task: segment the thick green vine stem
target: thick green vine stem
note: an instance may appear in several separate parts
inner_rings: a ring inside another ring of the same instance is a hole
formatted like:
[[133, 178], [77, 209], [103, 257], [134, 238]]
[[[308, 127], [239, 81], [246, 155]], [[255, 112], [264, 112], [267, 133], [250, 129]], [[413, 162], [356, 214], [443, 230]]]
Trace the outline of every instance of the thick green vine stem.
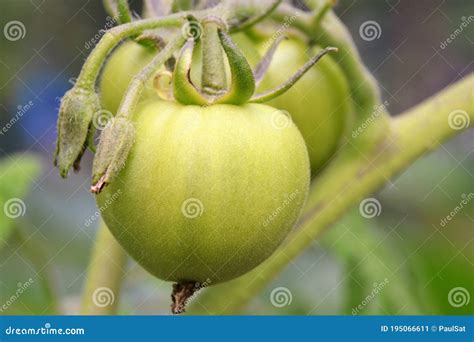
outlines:
[[82, 301], [80, 313], [86, 315], [109, 315], [116, 314], [119, 302], [121, 287], [127, 257], [125, 252], [112, 235], [104, 223], [101, 222], [89, 265]]
[[324, 46], [329, 45], [337, 46], [340, 50], [340, 54], [334, 57], [345, 73], [350, 85], [354, 102], [358, 105], [361, 119], [365, 119], [372, 114], [374, 108], [381, 104], [381, 97], [379, 88], [375, 79], [362, 62], [361, 58], [349, 32], [345, 26], [333, 12], [329, 11], [321, 21], [316, 21], [315, 26], [311, 28], [311, 35], [315, 41]]
[[385, 132], [386, 138], [374, 148], [362, 151], [349, 144], [321, 174], [315, 179], [314, 186], [310, 193], [304, 213], [300, 220], [298, 229], [289, 237], [284, 245], [271, 257], [253, 271], [235, 280], [209, 289], [196, 301], [194, 306], [190, 308], [189, 313], [219, 314], [236, 314], [298, 255], [308, 247], [329, 225], [333, 223], [362, 199], [380, 188], [385, 182], [405, 169], [422, 154], [435, 149], [446, 140], [455, 135], [474, 123], [474, 74], [471, 75], [449, 87], [426, 101], [391, 120], [390, 130]]

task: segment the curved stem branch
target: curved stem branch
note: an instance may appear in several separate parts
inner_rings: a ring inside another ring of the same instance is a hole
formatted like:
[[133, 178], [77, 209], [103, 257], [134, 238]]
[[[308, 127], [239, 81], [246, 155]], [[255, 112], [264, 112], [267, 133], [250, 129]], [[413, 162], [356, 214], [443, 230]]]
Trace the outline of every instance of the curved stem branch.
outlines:
[[[203, 313], [220, 314], [235, 314], [241, 309], [297, 256], [306, 249], [323, 230], [336, 221], [348, 210], [382, 186], [390, 179], [405, 169], [421, 155], [436, 148], [446, 140], [462, 131], [454, 129], [452, 113], [457, 113], [463, 117], [463, 122], [474, 124], [474, 74], [471, 75], [444, 90], [440, 93], [392, 120], [389, 132], [385, 132], [386, 139], [378, 143], [377, 147], [365, 151], [359, 150], [357, 145], [349, 141], [327, 168], [316, 178], [303, 215], [299, 223], [299, 228], [289, 237], [284, 245], [269, 259], [250, 273], [233, 281], [209, 289], [198, 302], [208, 309]], [[198, 311], [198, 305], [190, 309], [191, 313]]]
[[168, 59], [172, 57], [174, 52], [182, 47], [186, 41], [182, 34], [177, 34], [153, 59], [150, 63], [143, 68], [132, 80], [122, 101], [118, 110], [117, 117], [130, 117], [133, 113], [140, 99], [147, 82], [157, 73], [159, 69]]
[[112, 235], [105, 224], [101, 222], [98, 232], [89, 267], [82, 300], [81, 314], [92, 315], [109, 315], [116, 314], [119, 302], [122, 279], [126, 262], [126, 253]]
[[87, 59], [77, 80], [76, 86], [86, 89], [92, 89], [94, 86], [99, 74], [102, 64], [107, 56], [120, 41], [126, 38], [140, 33], [144, 30], [161, 28], [166, 27], [178, 27], [184, 24], [187, 13], [183, 12], [178, 14], [172, 15], [162, 18], [155, 19], [157, 18], [143, 20], [118, 26], [105, 33], [104, 35]]

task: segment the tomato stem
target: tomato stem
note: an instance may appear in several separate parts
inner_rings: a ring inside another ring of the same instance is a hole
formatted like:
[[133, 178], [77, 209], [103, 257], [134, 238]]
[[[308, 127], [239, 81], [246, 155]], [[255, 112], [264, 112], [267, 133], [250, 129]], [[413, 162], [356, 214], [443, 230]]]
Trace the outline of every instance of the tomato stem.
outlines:
[[188, 300], [192, 297], [197, 290], [199, 290], [199, 283], [192, 281], [183, 281], [185, 282], [180, 282], [173, 284], [173, 290], [171, 296], [172, 302], [171, 306], [171, 310], [173, 314], [180, 314], [185, 312], [185, 308]]
[[135, 75], [129, 86], [117, 112], [117, 117], [130, 117], [139, 101], [142, 93], [148, 81], [154, 77], [158, 70], [167, 60], [173, 56], [173, 54], [183, 46], [185, 42], [185, 38], [181, 34], [177, 34], [152, 60], [146, 67], [141, 70], [139, 74]]
[[104, 35], [87, 59], [77, 80], [76, 87], [87, 89], [93, 89], [99, 74], [102, 65], [107, 56], [116, 45], [122, 40], [128, 37], [142, 32], [143, 30], [167, 27], [179, 27], [185, 23], [187, 15], [187, 13], [178, 13], [163, 18], [142, 20], [115, 27], [110, 30], [106, 33]]

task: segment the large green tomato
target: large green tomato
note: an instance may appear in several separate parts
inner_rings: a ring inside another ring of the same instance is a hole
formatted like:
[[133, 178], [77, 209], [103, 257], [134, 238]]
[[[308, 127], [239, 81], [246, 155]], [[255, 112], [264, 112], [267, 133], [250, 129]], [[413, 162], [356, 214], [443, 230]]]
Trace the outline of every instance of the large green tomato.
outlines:
[[105, 222], [118, 241], [138, 263], [158, 278], [171, 281], [189, 281], [218, 283], [235, 278], [251, 270], [270, 256], [291, 230], [301, 212], [308, 191], [310, 176], [309, 160], [305, 143], [295, 125], [289, 120], [279, 112], [271, 107], [259, 104], [235, 105], [185, 106], [172, 102], [152, 100], [143, 102], [134, 117], [137, 136], [125, 166], [113, 181], [97, 198]]
[[[294, 122], [300, 130], [306, 142], [311, 162], [311, 167], [313, 174], [317, 173], [327, 162], [337, 149], [346, 125], [346, 120], [350, 117], [351, 107], [351, 99], [347, 82], [342, 72], [336, 63], [329, 56], [325, 56], [302, 77], [289, 91], [267, 103], [272, 106], [286, 111], [290, 113]], [[285, 81], [299, 68], [307, 62], [310, 56], [306, 52], [308, 48], [305, 44], [294, 39], [290, 39], [282, 42], [278, 48], [270, 65], [268, 72], [258, 90], [266, 89], [277, 86]]]
[[[104, 109], [110, 111], [115, 115], [120, 104], [121, 100], [134, 76], [140, 72], [153, 58], [157, 53], [156, 49], [145, 47], [129, 39], [116, 49], [108, 60], [101, 75], [100, 84], [100, 92], [101, 104]], [[151, 82], [146, 85], [143, 97], [146, 98], [156, 96]]]

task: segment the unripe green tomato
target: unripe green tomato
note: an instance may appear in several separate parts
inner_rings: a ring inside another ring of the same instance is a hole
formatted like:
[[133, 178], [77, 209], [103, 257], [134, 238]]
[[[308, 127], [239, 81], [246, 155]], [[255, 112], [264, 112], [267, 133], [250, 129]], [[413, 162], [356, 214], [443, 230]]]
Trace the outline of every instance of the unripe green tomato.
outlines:
[[126, 163], [116, 178], [96, 197], [105, 222], [118, 241], [135, 260], [151, 273], [161, 279], [172, 281], [189, 281], [218, 283], [235, 278], [251, 270], [270, 256], [291, 230], [301, 212], [308, 190], [310, 177], [309, 160], [305, 144], [297, 128], [288, 120], [286, 126], [278, 125], [280, 112], [267, 105], [254, 104], [242, 105], [185, 106], [173, 102], [150, 100], [142, 103], [134, 116], [136, 139]]
[[[152, 48], [141, 45], [132, 40], [128, 40], [118, 47], [107, 61], [101, 76], [100, 83], [100, 94], [101, 104], [104, 109], [110, 111], [115, 115], [122, 99], [133, 77], [141, 71], [153, 58], [157, 54], [157, 50]], [[142, 97], [145, 98], [156, 96], [154, 88], [151, 81], [146, 86]]]
[[[311, 162], [312, 173], [316, 174], [328, 161], [337, 149], [346, 125], [346, 120], [350, 117], [351, 109], [351, 100], [348, 85], [344, 75], [337, 64], [329, 56], [325, 56], [302, 77], [288, 92], [266, 103], [272, 106], [289, 112], [304, 138], [306, 142]], [[276, 51], [267, 74], [258, 90], [273, 88], [282, 83], [307, 62], [310, 57], [306, 45], [293, 38], [283, 41]]]

